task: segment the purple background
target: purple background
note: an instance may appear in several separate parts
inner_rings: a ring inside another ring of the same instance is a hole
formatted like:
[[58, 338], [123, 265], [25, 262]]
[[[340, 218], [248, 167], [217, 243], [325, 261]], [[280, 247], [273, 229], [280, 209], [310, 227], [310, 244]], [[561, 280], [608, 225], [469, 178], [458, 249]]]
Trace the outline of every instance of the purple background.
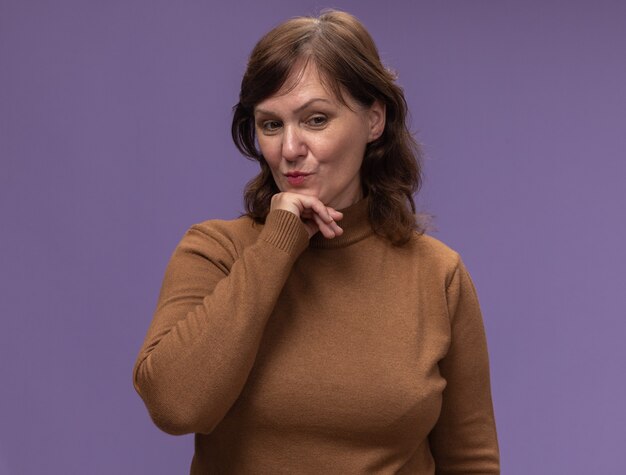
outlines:
[[[0, 0], [0, 474], [186, 474], [193, 449], [191, 436], [173, 437], [156, 430], [132, 387], [131, 368], [150, 321], [167, 260], [188, 225], [213, 217], [233, 218], [242, 210], [241, 189], [257, 168], [238, 155], [229, 138], [230, 117], [248, 52], [262, 33], [289, 16], [316, 12], [329, 4], [303, 0], [253, 2], [163, 1]], [[436, 215], [436, 236], [461, 252], [479, 289], [490, 346], [493, 388], [504, 475], [622, 473], [626, 461], [625, 305], [626, 63], [626, 5], [620, 1], [461, 1], [437, 2], [334, 1], [333, 6], [353, 12], [370, 28], [385, 62], [399, 72], [412, 113], [412, 124], [427, 153], [426, 180], [419, 207]]]

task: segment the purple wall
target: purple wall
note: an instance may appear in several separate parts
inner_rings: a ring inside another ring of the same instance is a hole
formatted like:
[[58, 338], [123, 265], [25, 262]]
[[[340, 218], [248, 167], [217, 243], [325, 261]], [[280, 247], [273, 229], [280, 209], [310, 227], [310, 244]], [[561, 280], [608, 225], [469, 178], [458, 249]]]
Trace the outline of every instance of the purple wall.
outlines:
[[[188, 225], [212, 217], [235, 217], [241, 210], [241, 188], [256, 168], [237, 154], [229, 139], [230, 112], [249, 50], [262, 33], [286, 17], [317, 12], [324, 3], [304, 0], [238, 1], [236, 8], [204, 1], [71, 1], [0, 0], [0, 474], [185, 474], [192, 454], [192, 438], [166, 436], [153, 426], [131, 383], [131, 368], [151, 318], [166, 261]], [[626, 463], [625, 365], [626, 297], [625, 277], [626, 207], [626, 5], [619, 1], [460, 1], [440, 2], [332, 2], [360, 17], [377, 41], [384, 61], [398, 71], [412, 111], [413, 125], [428, 154], [421, 206], [437, 216], [437, 236], [462, 253], [479, 289], [490, 346], [493, 386], [504, 475], [621, 473]]]

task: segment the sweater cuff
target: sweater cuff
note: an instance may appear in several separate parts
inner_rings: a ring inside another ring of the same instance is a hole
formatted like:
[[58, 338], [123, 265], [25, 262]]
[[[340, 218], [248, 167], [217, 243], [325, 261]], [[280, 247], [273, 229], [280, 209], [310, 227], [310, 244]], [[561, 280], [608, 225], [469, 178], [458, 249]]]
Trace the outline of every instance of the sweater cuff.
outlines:
[[265, 225], [259, 237], [267, 242], [288, 253], [297, 252], [298, 254], [304, 251], [308, 247], [309, 241], [309, 237], [300, 218], [293, 213], [285, 210], [273, 210], [267, 216]]

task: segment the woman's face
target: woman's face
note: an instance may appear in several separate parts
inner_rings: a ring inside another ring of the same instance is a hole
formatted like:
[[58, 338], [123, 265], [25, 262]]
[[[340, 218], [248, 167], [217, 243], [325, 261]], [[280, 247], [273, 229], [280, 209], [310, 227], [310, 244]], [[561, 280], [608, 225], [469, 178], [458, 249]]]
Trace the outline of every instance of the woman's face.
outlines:
[[362, 197], [360, 170], [367, 144], [380, 136], [384, 128], [385, 114], [384, 108], [378, 101], [369, 107], [362, 106], [344, 91], [345, 105], [322, 85], [316, 66], [310, 63], [305, 69], [292, 73], [280, 91], [256, 105], [254, 114], [257, 137], [261, 151], [269, 166], [279, 190], [315, 196], [328, 206], [338, 209], [346, 208]]

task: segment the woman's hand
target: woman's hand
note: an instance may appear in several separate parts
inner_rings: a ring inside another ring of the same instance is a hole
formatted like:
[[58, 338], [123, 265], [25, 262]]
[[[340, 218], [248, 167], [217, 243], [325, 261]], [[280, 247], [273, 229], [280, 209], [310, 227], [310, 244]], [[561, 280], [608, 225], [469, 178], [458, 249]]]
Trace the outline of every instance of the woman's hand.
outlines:
[[331, 239], [342, 234], [343, 230], [338, 225], [335, 221], [343, 219], [343, 214], [333, 208], [326, 206], [317, 198], [311, 196], [288, 192], [282, 192], [276, 194], [272, 197], [270, 210], [281, 209], [294, 213], [301, 219], [310, 237], [319, 231], [327, 238]]

